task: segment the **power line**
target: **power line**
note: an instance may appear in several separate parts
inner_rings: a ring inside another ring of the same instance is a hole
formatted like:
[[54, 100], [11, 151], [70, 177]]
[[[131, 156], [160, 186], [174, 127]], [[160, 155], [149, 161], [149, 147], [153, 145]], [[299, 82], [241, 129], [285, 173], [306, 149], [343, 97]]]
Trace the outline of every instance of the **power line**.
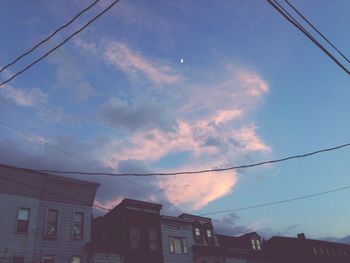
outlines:
[[[84, 159], [77, 155], [60, 148], [50, 143], [45, 140], [43, 140], [18, 128], [8, 124], [0, 120], [0, 125], [1, 125], [7, 128], [15, 131], [27, 137], [34, 139], [34, 141], [40, 141], [40, 143], [44, 144], [58, 151], [70, 156], [78, 160], [87, 164], [91, 167], [98, 170], [101, 169], [107, 171], [107, 169], [105, 168], [96, 166], [94, 163]], [[139, 184], [126, 178], [120, 178], [123, 180], [138, 187], [146, 193], [148, 193], [144, 190], [147, 189], [151, 191], [155, 191], [154, 190]], [[31, 169], [23, 168], [29, 170]], [[31, 171], [36, 171], [34, 170], [33, 170]]]
[[[36, 187], [32, 185], [27, 184], [16, 180], [1, 176], [0, 175], [0, 179], [4, 180], [20, 185], [30, 188], [37, 191], [40, 191], [55, 195], [62, 198], [66, 199], [68, 201], [79, 202], [77, 203], [85, 204], [85, 202], [80, 201], [80, 200], [65, 196], [55, 192], [49, 191], [43, 188]], [[103, 210], [110, 211], [111, 209], [106, 208], [102, 206], [93, 204], [92, 206]], [[25, 170], [27, 170], [26, 168]]]
[[299, 196], [294, 198], [287, 199], [271, 202], [265, 203], [249, 206], [247, 206], [235, 209], [222, 210], [213, 212], [211, 212], [200, 214], [201, 216], [217, 214], [225, 213], [234, 212], [251, 209], [258, 208], [275, 205], [283, 203], [286, 203], [304, 199], [313, 198], [323, 195], [341, 191], [348, 190], [350, 189], [350, 185], [342, 187], [325, 191], [312, 194]]
[[31, 171], [38, 172], [54, 173], [63, 174], [70, 174], [93, 175], [97, 175], [118, 176], [116, 177], [125, 176], [167, 176], [180, 175], [199, 174], [215, 172], [220, 172], [232, 170], [242, 169], [255, 167], [264, 165], [277, 163], [286, 161], [294, 159], [299, 159], [326, 152], [334, 151], [342, 148], [349, 147], [350, 143], [344, 144], [328, 148], [324, 148], [319, 150], [302, 154], [290, 156], [278, 159], [271, 160], [265, 161], [249, 164], [228, 167], [224, 168], [208, 169], [193, 171], [183, 171], [164, 173], [159, 172], [151, 173], [114, 173], [92, 172], [70, 171], [47, 170], [43, 169], [34, 169]]
[[119, 0], [115, 0], [106, 8], [83, 26], [72, 34], [59, 44], [57, 45], [42, 56], [35, 60], [35, 61], [28, 65], [24, 68], [16, 73], [12, 76], [4, 81], [0, 83], [0, 87], [4, 85], [12, 80], [21, 74], [28, 70], [33, 66], [41, 61], [53, 52], [62, 46], [75, 36], [85, 29], [92, 23], [100, 17], [110, 9], [116, 4], [120, 1]]
[[38, 48], [40, 46], [49, 40], [62, 30], [67, 27], [71, 24], [79, 17], [83, 14], [90, 9], [100, 1], [101, 0], [95, 0], [95, 1], [85, 8], [78, 13], [71, 19], [48, 36], [40, 41], [30, 49], [20, 55], [12, 61], [7, 64], [0, 69], [0, 73], [20, 60], [24, 57], [28, 55]]
[[350, 62], [350, 61], [333, 43], [321, 32], [298, 10], [294, 5], [287, 0], [284, 1], [301, 17], [309, 26], [311, 26], [323, 39], [337, 51], [349, 64]]
[[299, 23], [297, 21], [292, 15], [277, 2], [274, 0], [267, 0], [268, 3], [274, 8], [290, 23], [298, 29], [308, 38], [320, 49], [331, 59], [344, 71], [349, 75], [350, 75], [350, 71], [339, 61], [316, 39]]

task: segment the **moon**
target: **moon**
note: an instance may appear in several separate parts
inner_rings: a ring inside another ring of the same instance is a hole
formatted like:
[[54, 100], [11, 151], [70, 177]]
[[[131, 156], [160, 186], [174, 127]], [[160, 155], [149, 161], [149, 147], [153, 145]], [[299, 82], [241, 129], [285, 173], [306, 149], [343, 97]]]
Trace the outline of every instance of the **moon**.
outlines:
[[184, 59], [182, 57], [180, 60], [181, 63], [184, 63]]

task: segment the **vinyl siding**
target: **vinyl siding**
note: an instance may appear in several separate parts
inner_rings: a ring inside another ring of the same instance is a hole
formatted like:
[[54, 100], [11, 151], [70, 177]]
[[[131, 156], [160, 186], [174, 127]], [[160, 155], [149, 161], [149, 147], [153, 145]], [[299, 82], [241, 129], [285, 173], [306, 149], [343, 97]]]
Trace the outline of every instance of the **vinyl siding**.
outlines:
[[[84, 248], [86, 244], [90, 239], [91, 219], [91, 208], [83, 206], [62, 204], [57, 202], [41, 201], [39, 209], [38, 229], [37, 234], [37, 240], [35, 250], [37, 255], [51, 254], [55, 256], [55, 262], [68, 262], [73, 255], [80, 256], [84, 256]], [[46, 221], [48, 209], [58, 209], [58, 226], [57, 237], [53, 239], [45, 238]], [[80, 212], [84, 213], [84, 223], [83, 240], [76, 240], [72, 239], [73, 217], [75, 212]], [[40, 258], [38, 257], [35, 259], [40, 263]]]
[[[161, 227], [161, 234], [162, 238], [163, 250], [164, 263], [190, 263], [194, 262], [192, 248], [193, 243], [192, 230], [192, 226], [189, 224], [182, 224], [178, 222], [172, 222], [169, 220], [162, 220]], [[170, 253], [169, 246], [169, 236], [178, 237], [182, 238], [186, 236], [188, 244], [188, 254], [176, 254]]]
[[121, 255], [109, 253], [96, 253], [93, 258], [93, 263], [120, 263], [122, 262], [120, 256]]
[[[37, 218], [39, 206], [39, 200], [31, 198], [9, 195], [0, 193], [0, 209], [1, 213], [0, 220], [0, 259], [4, 259], [4, 262], [11, 262], [12, 256], [25, 256], [25, 262], [27, 263], [32, 262], [37, 226]], [[21, 234], [15, 232], [16, 228], [18, 208], [30, 208], [30, 218], [28, 230], [28, 233]]]

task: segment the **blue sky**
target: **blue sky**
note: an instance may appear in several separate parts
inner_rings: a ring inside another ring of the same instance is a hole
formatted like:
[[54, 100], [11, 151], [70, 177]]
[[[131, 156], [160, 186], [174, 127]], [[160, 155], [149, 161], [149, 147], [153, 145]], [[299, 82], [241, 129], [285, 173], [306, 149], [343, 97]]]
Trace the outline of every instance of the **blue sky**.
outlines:
[[[350, 127], [348, 119], [350, 93], [348, 76], [264, 1], [130, 1], [122, 0], [109, 12], [76, 38], [24, 74], [0, 89], [0, 120], [35, 136], [31, 138], [4, 127], [0, 130], [0, 162], [25, 167], [71, 170], [129, 172], [194, 170], [243, 164], [298, 154], [348, 142]], [[124, 179], [103, 177], [82, 178], [101, 182], [96, 203], [111, 207], [126, 197], [164, 203], [164, 213], [178, 213], [182, 211], [200, 214], [223, 209], [231, 209], [303, 195], [349, 185], [349, 149], [274, 165], [238, 171], [204, 175]], [[266, 234], [294, 235], [302, 231], [313, 238], [342, 237], [350, 235], [348, 200], [350, 192], [340, 192], [319, 198], [228, 214], [213, 215], [219, 228], [229, 230], [235, 234], [253, 230]], [[0, 64], [5, 64], [62, 24], [87, 5], [89, 1], [3, 1], [0, 13], [0, 27], [3, 37], [0, 43]], [[347, 54], [350, 41], [347, 32], [349, 25], [347, 16], [350, 5], [347, 1], [302, 1], [294, 0], [294, 4]], [[2, 74], [0, 78], [5, 79], [57, 43], [108, 4], [102, 0], [97, 6], [42, 48]], [[74, 155], [69, 155], [48, 146], [45, 142]]]

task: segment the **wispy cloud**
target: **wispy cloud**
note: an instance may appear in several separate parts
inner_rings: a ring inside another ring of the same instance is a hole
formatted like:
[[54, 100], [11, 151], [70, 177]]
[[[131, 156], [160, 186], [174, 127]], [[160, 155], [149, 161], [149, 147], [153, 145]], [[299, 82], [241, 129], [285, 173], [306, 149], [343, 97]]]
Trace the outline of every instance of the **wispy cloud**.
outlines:
[[175, 73], [171, 66], [154, 61], [152, 61], [129, 47], [124, 43], [115, 41], [107, 44], [104, 54], [105, 59], [110, 63], [116, 66], [121, 70], [130, 76], [134, 76], [141, 73], [157, 86], [171, 85], [177, 83], [183, 79], [180, 75]]
[[21, 106], [34, 106], [44, 102], [47, 100], [47, 95], [41, 90], [37, 88], [29, 89], [25, 90], [21, 89], [17, 89], [11, 86], [6, 85], [4, 88], [0, 89], [0, 96], [2, 96], [7, 99], [15, 103], [16, 105]]

